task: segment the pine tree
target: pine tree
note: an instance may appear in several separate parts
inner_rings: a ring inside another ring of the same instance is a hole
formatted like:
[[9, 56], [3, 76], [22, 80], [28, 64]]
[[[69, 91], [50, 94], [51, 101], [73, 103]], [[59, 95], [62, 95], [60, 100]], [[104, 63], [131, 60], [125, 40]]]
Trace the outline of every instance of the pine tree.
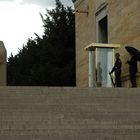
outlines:
[[73, 11], [74, 10], [69, 7], [64, 7], [62, 3], [58, 0], [56, 0], [56, 8], [51, 10], [47, 10], [47, 12], [45, 16], [45, 18], [41, 15], [44, 25], [44, 32], [41, 38], [36, 33], [36, 38], [34, 39], [28, 39], [27, 44], [23, 46], [23, 47], [19, 52], [18, 54], [14, 56], [10, 56], [8, 60], [8, 85], [24, 85], [52, 86], [75, 86], [75, 16]]

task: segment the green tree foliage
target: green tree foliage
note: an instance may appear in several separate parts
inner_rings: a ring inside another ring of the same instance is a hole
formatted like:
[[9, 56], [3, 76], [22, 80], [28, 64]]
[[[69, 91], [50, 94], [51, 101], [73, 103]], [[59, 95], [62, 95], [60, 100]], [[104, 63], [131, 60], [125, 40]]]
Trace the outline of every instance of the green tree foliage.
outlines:
[[16, 56], [11, 55], [8, 59], [8, 85], [19, 85], [24, 86], [28, 85], [35, 86], [75, 86], [75, 18], [73, 10], [69, 7], [64, 7], [60, 1], [56, 0], [56, 8], [52, 10], [47, 10], [47, 13], [44, 19], [41, 15], [44, 25], [44, 32], [41, 38], [36, 33], [36, 38], [34, 39], [30, 38], [27, 42], [19, 52]]

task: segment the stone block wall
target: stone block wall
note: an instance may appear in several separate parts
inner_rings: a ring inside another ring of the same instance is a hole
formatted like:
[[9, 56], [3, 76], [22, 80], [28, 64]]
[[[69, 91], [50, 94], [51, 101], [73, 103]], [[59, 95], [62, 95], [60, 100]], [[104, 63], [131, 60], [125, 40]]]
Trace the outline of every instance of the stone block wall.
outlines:
[[[76, 12], [76, 77], [77, 83], [76, 81], [77, 86], [88, 86], [88, 52], [85, 51], [84, 48], [85, 47], [89, 44], [93, 42], [94, 42], [95, 38], [95, 18], [94, 13], [93, 11], [95, 10], [94, 3], [91, 1], [80, 0], [79, 2], [78, 0], [75, 6], [76, 6], [76, 10], [78, 10], [79, 12]], [[84, 11], [82, 10], [88, 11], [88, 13], [84, 13], [80, 12], [81, 11]]]
[[[129, 81], [128, 83], [129, 77], [129, 70], [127, 63], [126, 65], [126, 61], [129, 59], [129, 55], [126, 51], [124, 47], [125, 46], [127, 45], [132, 46], [140, 50], [140, 7], [140, 1], [136, 0], [135, 1], [127, 0], [119, 0], [113, 1], [109, 0], [108, 2], [109, 20], [109, 41], [110, 43], [115, 42], [121, 44], [121, 48], [117, 50], [121, 54], [121, 58], [123, 63], [122, 68], [123, 69], [122, 74], [122, 78], [124, 82], [124, 85], [128, 87], [129, 85]], [[139, 84], [139, 80], [140, 76], [138, 72], [137, 76], [138, 82]], [[138, 62], [138, 67], [140, 67], [139, 63]]]

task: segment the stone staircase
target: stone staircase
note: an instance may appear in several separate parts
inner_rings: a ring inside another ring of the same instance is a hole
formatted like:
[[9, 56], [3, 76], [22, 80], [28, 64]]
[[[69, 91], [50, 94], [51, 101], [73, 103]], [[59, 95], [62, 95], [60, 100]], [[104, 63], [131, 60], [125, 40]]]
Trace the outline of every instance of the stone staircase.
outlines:
[[95, 88], [97, 89], [89, 88], [64, 88], [54, 87], [56, 88], [48, 87], [0, 87], [0, 140], [140, 140], [140, 89], [128, 89], [122, 88], [118, 89], [108, 88]]

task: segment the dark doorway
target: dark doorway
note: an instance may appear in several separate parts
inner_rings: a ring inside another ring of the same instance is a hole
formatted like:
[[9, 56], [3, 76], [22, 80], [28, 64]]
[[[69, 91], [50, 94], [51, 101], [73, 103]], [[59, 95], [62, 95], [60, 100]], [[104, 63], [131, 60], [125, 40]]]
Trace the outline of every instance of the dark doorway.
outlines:
[[105, 17], [99, 21], [99, 27], [98, 25], [99, 29], [99, 42], [102, 43], [108, 43], [108, 23], [107, 16]]

